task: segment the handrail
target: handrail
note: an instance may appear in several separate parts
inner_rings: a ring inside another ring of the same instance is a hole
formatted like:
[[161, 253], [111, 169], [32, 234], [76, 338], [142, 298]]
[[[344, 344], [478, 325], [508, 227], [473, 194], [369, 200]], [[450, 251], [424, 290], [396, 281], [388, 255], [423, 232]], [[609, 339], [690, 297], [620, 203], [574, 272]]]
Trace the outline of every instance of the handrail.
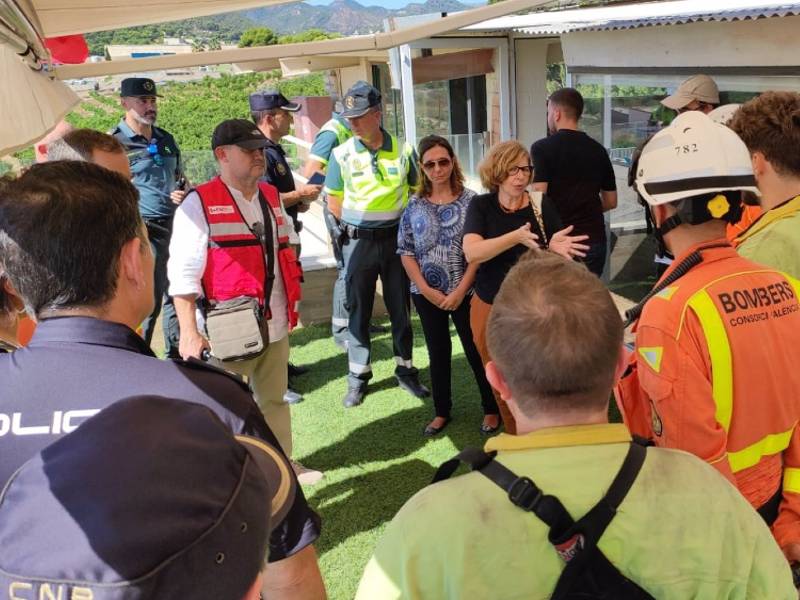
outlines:
[[307, 150], [310, 150], [312, 146], [312, 143], [297, 137], [290, 135], [283, 136], [283, 140], [301, 147]]

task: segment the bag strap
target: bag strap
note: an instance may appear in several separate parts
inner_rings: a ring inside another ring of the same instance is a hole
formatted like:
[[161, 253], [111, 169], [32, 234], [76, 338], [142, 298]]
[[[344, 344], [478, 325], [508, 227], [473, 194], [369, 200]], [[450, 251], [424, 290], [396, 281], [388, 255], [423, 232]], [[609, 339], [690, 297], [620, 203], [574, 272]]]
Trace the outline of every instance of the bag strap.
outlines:
[[533, 513], [550, 527], [549, 540], [565, 560], [569, 560], [558, 546], [572, 539], [579, 530], [583, 535], [582, 548], [595, 547], [639, 473], [646, 457], [646, 448], [632, 440], [621, 467], [603, 498], [581, 519], [575, 522], [557, 497], [546, 495], [529, 477], [521, 477], [495, 460], [496, 453], [488, 454], [476, 448], [468, 448], [440, 466], [433, 479], [433, 483], [449, 478], [455, 471], [461, 462], [468, 464], [472, 470], [479, 472], [506, 492], [511, 502], [526, 511]]
[[260, 188], [258, 189], [258, 197], [262, 212], [263, 218], [263, 233], [254, 230], [254, 232], [259, 239], [266, 257], [267, 265], [264, 285], [265, 289], [264, 314], [268, 316], [271, 315], [269, 306], [275, 278], [275, 257], [276, 251], [273, 239], [273, 221], [274, 215], [272, 210], [264, 196]]
[[549, 242], [543, 218], [541, 205], [543, 201], [543, 193], [540, 191], [535, 191], [531, 189], [527, 191], [531, 207], [543, 238], [543, 244], [545, 248], [548, 246]]

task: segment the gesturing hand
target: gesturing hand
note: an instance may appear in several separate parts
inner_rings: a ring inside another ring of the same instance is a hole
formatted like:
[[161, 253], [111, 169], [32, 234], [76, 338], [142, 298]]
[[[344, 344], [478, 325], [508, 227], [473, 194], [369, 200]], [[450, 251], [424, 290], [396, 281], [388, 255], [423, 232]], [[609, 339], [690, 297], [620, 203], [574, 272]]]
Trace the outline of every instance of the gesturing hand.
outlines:
[[566, 258], [571, 260], [577, 257], [585, 257], [586, 253], [589, 249], [588, 245], [580, 243], [588, 239], [587, 235], [569, 236], [575, 227], [571, 225], [553, 234], [549, 243], [549, 249], [554, 252]]
[[538, 243], [538, 236], [531, 232], [531, 227], [530, 223], [526, 223], [515, 231], [517, 243], [532, 249], [537, 249], [540, 247]]

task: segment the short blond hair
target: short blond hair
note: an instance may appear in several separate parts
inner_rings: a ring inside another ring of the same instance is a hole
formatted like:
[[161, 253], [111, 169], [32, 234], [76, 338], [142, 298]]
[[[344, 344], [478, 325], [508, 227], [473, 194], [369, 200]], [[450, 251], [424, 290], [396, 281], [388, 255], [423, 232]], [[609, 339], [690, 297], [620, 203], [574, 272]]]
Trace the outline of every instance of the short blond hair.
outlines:
[[548, 253], [531, 250], [508, 273], [494, 302], [487, 325], [488, 352], [505, 379], [521, 411], [528, 416], [545, 413], [555, 414], [579, 410], [601, 410], [608, 401], [623, 340], [622, 320], [609, 292], [598, 278], [582, 265]]
[[530, 164], [531, 160], [530, 154], [520, 142], [513, 140], [499, 143], [492, 147], [479, 165], [479, 174], [483, 187], [492, 192], [497, 192], [501, 183], [507, 179], [509, 175], [509, 171], [516, 161], [521, 157], [527, 158]]

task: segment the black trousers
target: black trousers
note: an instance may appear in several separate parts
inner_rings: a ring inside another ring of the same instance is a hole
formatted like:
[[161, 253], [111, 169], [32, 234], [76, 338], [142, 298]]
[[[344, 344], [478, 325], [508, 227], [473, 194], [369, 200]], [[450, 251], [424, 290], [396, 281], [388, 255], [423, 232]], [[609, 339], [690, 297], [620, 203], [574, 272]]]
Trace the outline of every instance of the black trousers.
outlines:
[[451, 382], [451, 370], [452, 348], [449, 325], [450, 319], [452, 319], [464, 350], [465, 355], [472, 370], [480, 393], [483, 410], [486, 415], [495, 415], [499, 413], [492, 389], [486, 378], [484, 368], [479, 354], [474, 344], [470, 323], [470, 297], [466, 297], [455, 311], [450, 312], [437, 307], [420, 294], [412, 294], [412, 299], [420, 318], [429, 355], [433, 402], [435, 407], [436, 416], [448, 418], [452, 407]]
[[179, 359], [179, 326], [172, 298], [168, 295], [167, 264], [169, 256], [169, 247], [172, 228], [172, 217], [157, 219], [144, 219], [155, 260], [154, 285], [155, 304], [153, 312], [142, 322], [143, 336], [147, 344], [150, 345], [158, 317], [163, 308], [162, 326], [166, 358]]
[[409, 282], [397, 252], [396, 227], [394, 234], [380, 239], [347, 239], [342, 249], [346, 283], [345, 292], [348, 317], [348, 353], [349, 369], [348, 384], [350, 388], [361, 388], [372, 378], [371, 357], [371, 343], [369, 331], [375, 296], [377, 279], [381, 278], [383, 289], [383, 299], [390, 317], [394, 357], [396, 364], [395, 375], [399, 377], [418, 374], [412, 362], [413, 336], [410, 319]]

